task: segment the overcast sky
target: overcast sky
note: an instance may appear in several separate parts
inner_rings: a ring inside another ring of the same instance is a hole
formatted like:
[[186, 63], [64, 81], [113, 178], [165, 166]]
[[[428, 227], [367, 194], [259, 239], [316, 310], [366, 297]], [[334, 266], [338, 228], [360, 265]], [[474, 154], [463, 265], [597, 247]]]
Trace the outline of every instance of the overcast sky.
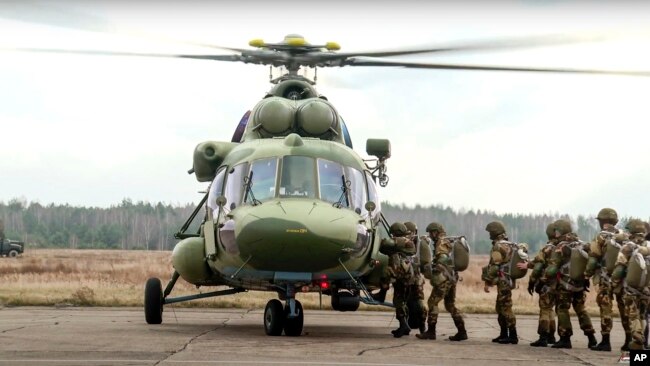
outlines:
[[[388, 161], [389, 187], [379, 190], [383, 199], [395, 203], [448, 205], [457, 209], [487, 209], [499, 212], [594, 214], [602, 207], [611, 206], [624, 216], [650, 217], [650, 77], [599, 76], [349, 67], [319, 70], [318, 88], [345, 118], [357, 151], [365, 157], [366, 138], [390, 138], [394, 156]], [[193, 147], [205, 140], [229, 141], [240, 118], [270, 89], [267, 67], [199, 60], [41, 54], [0, 51], [0, 202], [19, 196], [31, 201], [109, 206], [125, 199], [182, 203], [198, 201], [205, 186], [186, 173], [191, 166]], [[466, 2], [430, 5], [423, 2], [364, 2], [362, 6], [330, 1], [315, 5], [305, 2], [270, 1], [233, 5], [203, 2], [164, 3], [90, 2], [0, 2], [0, 48], [29, 47], [175, 53], [215, 53], [219, 51], [154, 40], [151, 35], [242, 48], [254, 37], [274, 43], [290, 32], [304, 35], [310, 43], [339, 42], [343, 51], [401, 48], [463, 41], [523, 37], [542, 34], [605, 35], [611, 39], [605, 42], [453, 55], [430, 55], [409, 59], [473, 64], [650, 70], [650, 5], [639, 2], [578, 2], [564, 1]], [[69, 30], [55, 25], [118, 31], [120, 35]]]

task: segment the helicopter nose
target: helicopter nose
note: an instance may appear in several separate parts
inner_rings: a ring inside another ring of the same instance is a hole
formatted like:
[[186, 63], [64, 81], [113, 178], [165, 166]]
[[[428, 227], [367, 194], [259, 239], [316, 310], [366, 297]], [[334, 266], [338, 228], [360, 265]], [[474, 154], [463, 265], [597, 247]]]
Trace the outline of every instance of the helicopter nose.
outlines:
[[295, 201], [275, 201], [252, 207], [239, 219], [235, 218], [236, 224], [236, 241], [242, 258], [250, 258], [249, 264], [258, 270], [279, 271], [313, 272], [337, 266], [339, 258], [346, 253], [355, 250], [360, 216], [353, 211], [333, 207], [325, 202]]

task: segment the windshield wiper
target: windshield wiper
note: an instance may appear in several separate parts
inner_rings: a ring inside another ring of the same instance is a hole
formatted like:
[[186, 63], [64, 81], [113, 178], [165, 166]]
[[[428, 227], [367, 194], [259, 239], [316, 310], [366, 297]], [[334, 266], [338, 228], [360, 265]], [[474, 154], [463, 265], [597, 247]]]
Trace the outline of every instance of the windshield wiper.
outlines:
[[342, 192], [337, 202], [332, 205], [337, 208], [341, 208], [343, 203], [344, 198], [347, 206], [345, 207], [349, 207], [349, 201], [347, 195], [351, 183], [349, 180], [345, 180], [345, 176], [343, 174], [341, 177], [342, 184], [341, 188]]
[[252, 182], [253, 175], [254, 171], [251, 171], [248, 176], [244, 178], [244, 182], [245, 194], [243, 202], [246, 203], [248, 199], [249, 195], [250, 196], [252, 205], [255, 206], [262, 203], [260, 201], [256, 199], [252, 190], [253, 183]]

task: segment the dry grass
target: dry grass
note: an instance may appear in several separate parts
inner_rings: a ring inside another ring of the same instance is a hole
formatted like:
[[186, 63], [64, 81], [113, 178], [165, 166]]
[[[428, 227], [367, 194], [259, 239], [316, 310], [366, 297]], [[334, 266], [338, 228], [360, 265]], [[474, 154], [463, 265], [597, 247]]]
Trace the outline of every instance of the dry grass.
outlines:
[[[72, 305], [89, 306], [142, 306], [144, 284], [149, 277], [159, 277], [165, 285], [172, 273], [171, 252], [100, 250], [30, 250], [18, 259], [0, 258], [0, 305], [35, 305], [58, 306]], [[471, 268], [462, 273], [457, 292], [457, 304], [465, 313], [493, 313], [496, 294], [496, 287], [489, 293], [483, 293], [483, 284], [480, 280], [481, 269], [487, 262], [487, 256], [473, 256]], [[276, 297], [276, 293], [248, 292], [234, 295], [193, 301], [173, 305], [189, 307], [219, 307], [262, 308], [269, 299]], [[538, 314], [537, 296], [531, 298], [526, 291], [527, 279], [518, 281], [519, 289], [513, 290], [513, 301], [516, 314]], [[180, 279], [172, 292], [173, 296], [193, 294], [199, 291], [208, 292], [215, 288], [198, 289]], [[298, 297], [306, 308], [319, 308], [319, 294], [299, 294]], [[588, 309], [593, 316], [598, 314], [594, 290], [589, 294]], [[391, 310], [384, 307], [369, 307], [362, 304], [362, 308], [372, 310]], [[323, 308], [329, 308], [330, 297], [323, 296]], [[430, 288], [427, 284], [425, 295], [430, 294]]]

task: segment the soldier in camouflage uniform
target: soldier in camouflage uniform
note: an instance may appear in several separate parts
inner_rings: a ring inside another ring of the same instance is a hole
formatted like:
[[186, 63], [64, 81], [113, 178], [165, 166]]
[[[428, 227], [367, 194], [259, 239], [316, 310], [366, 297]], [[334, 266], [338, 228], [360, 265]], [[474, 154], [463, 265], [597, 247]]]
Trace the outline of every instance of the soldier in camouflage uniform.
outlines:
[[408, 309], [407, 305], [408, 291], [414, 283], [415, 278], [411, 258], [416, 252], [415, 244], [408, 237], [409, 233], [407, 227], [402, 223], [396, 222], [391, 225], [390, 232], [392, 238], [382, 240], [380, 248], [380, 252], [389, 256], [388, 267], [389, 276], [393, 281], [393, 287], [394, 291], [393, 298], [396, 313], [396, 317], [399, 322], [399, 327], [391, 333], [397, 338], [410, 334], [410, 328], [408, 324]]
[[623, 327], [626, 335], [626, 339], [621, 350], [627, 350], [627, 345], [630, 340], [630, 333], [629, 322], [625, 314], [624, 307], [623, 295], [621, 286], [613, 287], [611, 280], [611, 273], [608, 273], [605, 263], [605, 252], [608, 240], [613, 240], [616, 235], [621, 233], [615, 226], [618, 222], [618, 216], [616, 211], [610, 208], [603, 208], [598, 213], [597, 218], [601, 231], [590, 243], [589, 260], [585, 273], [586, 280], [594, 276], [593, 282], [598, 285], [598, 291], [596, 300], [600, 310], [602, 341], [598, 344], [590, 349], [600, 351], [611, 351], [610, 334], [612, 327], [612, 304], [614, 297], [616, 300]]
[[588, 338], [588, 348], [596, 346], [597, 341], [594, 335], [595, 332], [588, 314], [585, 308], [586, 292], [589, 282], [585, 280], [577, 281], [572, 280], [561, 268], [570, 265], [571, 253], [573, 247], [579, 246], [584, 247], [584, 243], [580, 242], [576, 234], [572, 232], [571, 222], [564, 220], [558, 220], [554, 222], [554, 226], [556, 237], [559, 241], [549, 263], [547, 270], [545, 275], [550, 278], [557, 276], [558, 280], [556, 286], [556, 296], [558, 323], [558, 333], [561, 339], [551, 347], [556, 348], [572, 348], [571, 337], [573, 333], [570, 319], [569, 310], [572, 306], [578, 317], [580, 327]]
[[629, 320], [631, 339], [628, 345], [629, 350], [643, 350], [644, 346], [644, 331], [643, 327], [644, 319], [648, 306], [648, 299], [650, 296], [650, 292], [647, 287], [640, 289], [633, 288], [625, 281], [627, 272], [628, 262], [636, 250], [644, 256], [650, 255], [650, 249], [646, 245], [646, 238], [647, 232], [644, 224], [641, 220], [635, 219], [631, 219], [626, 226], [630, 235], [629, 240], [621, 249], [618, 255], [616, 266], [612, 275], [612, 282], [616, 285], [623, 283], [623, 299], [625, 306], [625, 313]]
[[452, 244], [446, 237], [445, 229], [441, 224], [433, 222], [428, 225], [426, 229], [433, 244], [434, 248], [434, 257], [430, 279], [432, 287], [432, 291], [428, 300], [429, 311], [427, 321], [428, 327], [426, 333], [415, 335], [421, 339], [436, 339], [436, 327], [438, 315], [438, 306], [439, 302], [444, 300], [445, 309], [449, 312], [457, 328], [457, 333], [448, 339], [452, 341], [460, 341], [468, 339], [463, 318], [460, 312], [455, 305], [456, 288], [458, 277], [451, 259]]
[[532, 296], [534, 291], [539, 294], [539, 305], [540, 309], [538, 325], [539, 340], [530, 343], [530, 346], [537, 347], [547, 347], [547, 345], [556, 343], [554, 335], [556, 329], [555, 314], [554, 308], [555, 304], [555, 278], [548, 278], [543, 275], [558, 241], [555, 235], [553, 223], [547, 226], [546, 231], [548, 242], [538, 253], [532, 261], [527, 263], [520, 263], [517, 265], [520, 269], [524, 269], [528, 268], [533, 270], [529, 278], [528, 293]]
[[[416, 252], [412, 259], [414, 274], [414, 279], [413, 283], [407, 291], [409, 296], [406, 303], [417, 303], [417, 306], [412, 307], [411, 310], [420, 312], [417, 314], [408, 314], [419, 320], [418, 327], [421, 335], [425, 332], [425, 327], [427, 315], [427, 308], [424, 303], [424, 279], [423, 274], [426, 268], [431, 268], [431, 249], [427, 242], [420, 242], [417, 227], [413, 222], [405, 222], [404, 224], [410, 233], [410, 240], [415, 244]], [[412, 324], [413, 319], [410, 319]]]
[[500, 222], [496, 221], [488, 224], [486, 227], [492, 241], [492, 248], [490, 254], [490, 260], [488, 265], [485, 269], [481, 279], [485, 281], [484, 292], [489, 293], [489, 287], [496, 285], [497, 287], [496, 309], [500, 330], [499, 336], [491, 340], [496, 343], [507, 344], [517, 344], [518, 340], [516, 326], [516, 319], [512, 309], [512, 288], [514, 288], [514, 283], [509, 274], [509, 270], [508, 266], [514, 251], [512, 243], [508, 242], [504, 225]]

